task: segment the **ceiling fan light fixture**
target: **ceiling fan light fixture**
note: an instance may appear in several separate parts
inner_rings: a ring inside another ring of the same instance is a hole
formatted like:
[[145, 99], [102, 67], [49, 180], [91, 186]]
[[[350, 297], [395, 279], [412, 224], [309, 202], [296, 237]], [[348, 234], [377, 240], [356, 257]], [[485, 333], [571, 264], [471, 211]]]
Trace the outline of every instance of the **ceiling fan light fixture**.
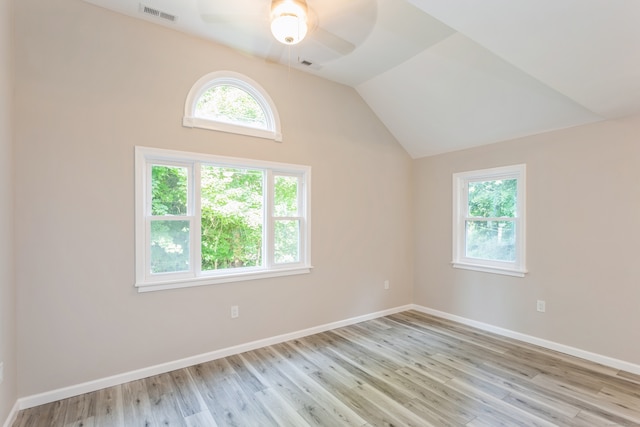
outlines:
[[307, 17], [306, 4], [291, 0], [282, 0], [272, 2], [271, 23], [271, 30], [274, 37], [280, 42], [287, 45], [293, 45], [298, 43], [303, 40], [307, 33]]

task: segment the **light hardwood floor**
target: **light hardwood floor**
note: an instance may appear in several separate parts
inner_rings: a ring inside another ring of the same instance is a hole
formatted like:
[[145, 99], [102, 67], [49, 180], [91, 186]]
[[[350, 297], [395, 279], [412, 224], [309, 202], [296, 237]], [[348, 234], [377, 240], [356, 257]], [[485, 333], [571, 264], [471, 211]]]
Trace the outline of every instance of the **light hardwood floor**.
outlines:
[[86, 426], [294, 426], [640, 426], [640, 376], [627, 373], [413, 311], [401, 313], [221, 359], [22, 411], [18, 415], [14, 427], [39, 426]]

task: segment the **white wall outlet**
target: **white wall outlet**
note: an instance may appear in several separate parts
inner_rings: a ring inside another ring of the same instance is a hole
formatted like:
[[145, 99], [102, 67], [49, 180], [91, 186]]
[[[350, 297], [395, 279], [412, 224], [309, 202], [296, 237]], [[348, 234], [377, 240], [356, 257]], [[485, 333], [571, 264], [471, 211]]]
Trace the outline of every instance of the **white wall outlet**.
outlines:
[[383, 285], [385, 290], [388, 290], [390, 288], [390, 284], [389, 280], [385, 280]]
[[0, 385], [3, 382], [4, 378], [4, 366], [3, 362], [0, 362]]
[[546, 310], [546, 302], [543, 300], [537, 300], [537, 311], [540, 312], [545, 312]]
[[231, 318], [238, 318], [239, 316], [239, 306], [235, 305], [233, 306], [231, 306]]

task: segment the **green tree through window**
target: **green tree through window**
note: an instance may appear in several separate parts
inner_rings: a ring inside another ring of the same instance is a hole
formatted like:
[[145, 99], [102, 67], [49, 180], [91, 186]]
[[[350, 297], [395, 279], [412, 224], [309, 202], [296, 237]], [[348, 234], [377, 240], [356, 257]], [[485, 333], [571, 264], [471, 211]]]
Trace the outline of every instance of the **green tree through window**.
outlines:
[[467, 257], [511, 262], [515, 261], [515, 228], [510, 219], [515, 217], [516, 211], [517, 189], [517, 179], [512, 179], [475, 182], [469, 182], [468, 187], [468, 219], [466, 223], [466, 253]]
[[187, 214], [188, 172], [186, 168], [161, 165], [154, 165], [151, 169], [152, 176], [151, 219], [150, 227], [151, 253], [150, 265], [152, 273], [162, 273], [188, 271], [190, 255], [189, 249], [190, 223], [180, 218]]
[[201, 181], [201, 223], [202, 271], [230, 268], [257, 266], [262, 264], [263, 209], [263, 172], [256, 170], [247, 170], [210, 166], [203, 166]]
[[453, 173], [453, 206], [454, 220], [452, 229], [453, 245], [453, 267], [523, 277], [526, 272], [526, 224], [525, 217], [526, 165], [520, 164], [466, 172]]
[[262, 108], [250, 94], [237, 87], [229, 85], [219, 85], [211, 88], [202, 94], [197, 103], [195, 113], [196, 117], [231, 123], [241, 124], [247, 126], [264, 128], [267, 126], [265, 114]]
[[143, 291], [310, 273], [310, 256], [309, 190], [311, 168], [307, 166], [141, 147], [136, 148], [136, 286]]

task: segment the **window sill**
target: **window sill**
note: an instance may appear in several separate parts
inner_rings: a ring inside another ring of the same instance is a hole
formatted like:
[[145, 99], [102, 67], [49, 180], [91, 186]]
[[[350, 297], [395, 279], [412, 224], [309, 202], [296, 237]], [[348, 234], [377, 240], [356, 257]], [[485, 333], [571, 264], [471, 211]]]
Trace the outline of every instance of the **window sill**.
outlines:
[[140, 293], [173, 289], [219, 284], [233, 282], [253, 280], [311, 273], [312, 266], [307, 267], [301, 267], [255, 272], [244, 272], [228, 274], [221, 276], [211, 276], [194, 278], [147, 282], [137, 282], [135, 285]]
[[490, 266], [467, 263], [456, 262], [452, 262], [452, 266], [455, 268], [482, 272], [496, 274], [512, 276], [517, 277], [525, 277], [525, 274], [529, 272], [525, 270], [503, 268]]
[[273, 140], [277, 142], [282, 142], [282, 135], [276, 131], [257, 128], [252, 127], [220, 122], [200, 118], [184, 116], [183, 121], [183, 126], [190, 128], [198, 128], [236, 134], [249, 136]]

